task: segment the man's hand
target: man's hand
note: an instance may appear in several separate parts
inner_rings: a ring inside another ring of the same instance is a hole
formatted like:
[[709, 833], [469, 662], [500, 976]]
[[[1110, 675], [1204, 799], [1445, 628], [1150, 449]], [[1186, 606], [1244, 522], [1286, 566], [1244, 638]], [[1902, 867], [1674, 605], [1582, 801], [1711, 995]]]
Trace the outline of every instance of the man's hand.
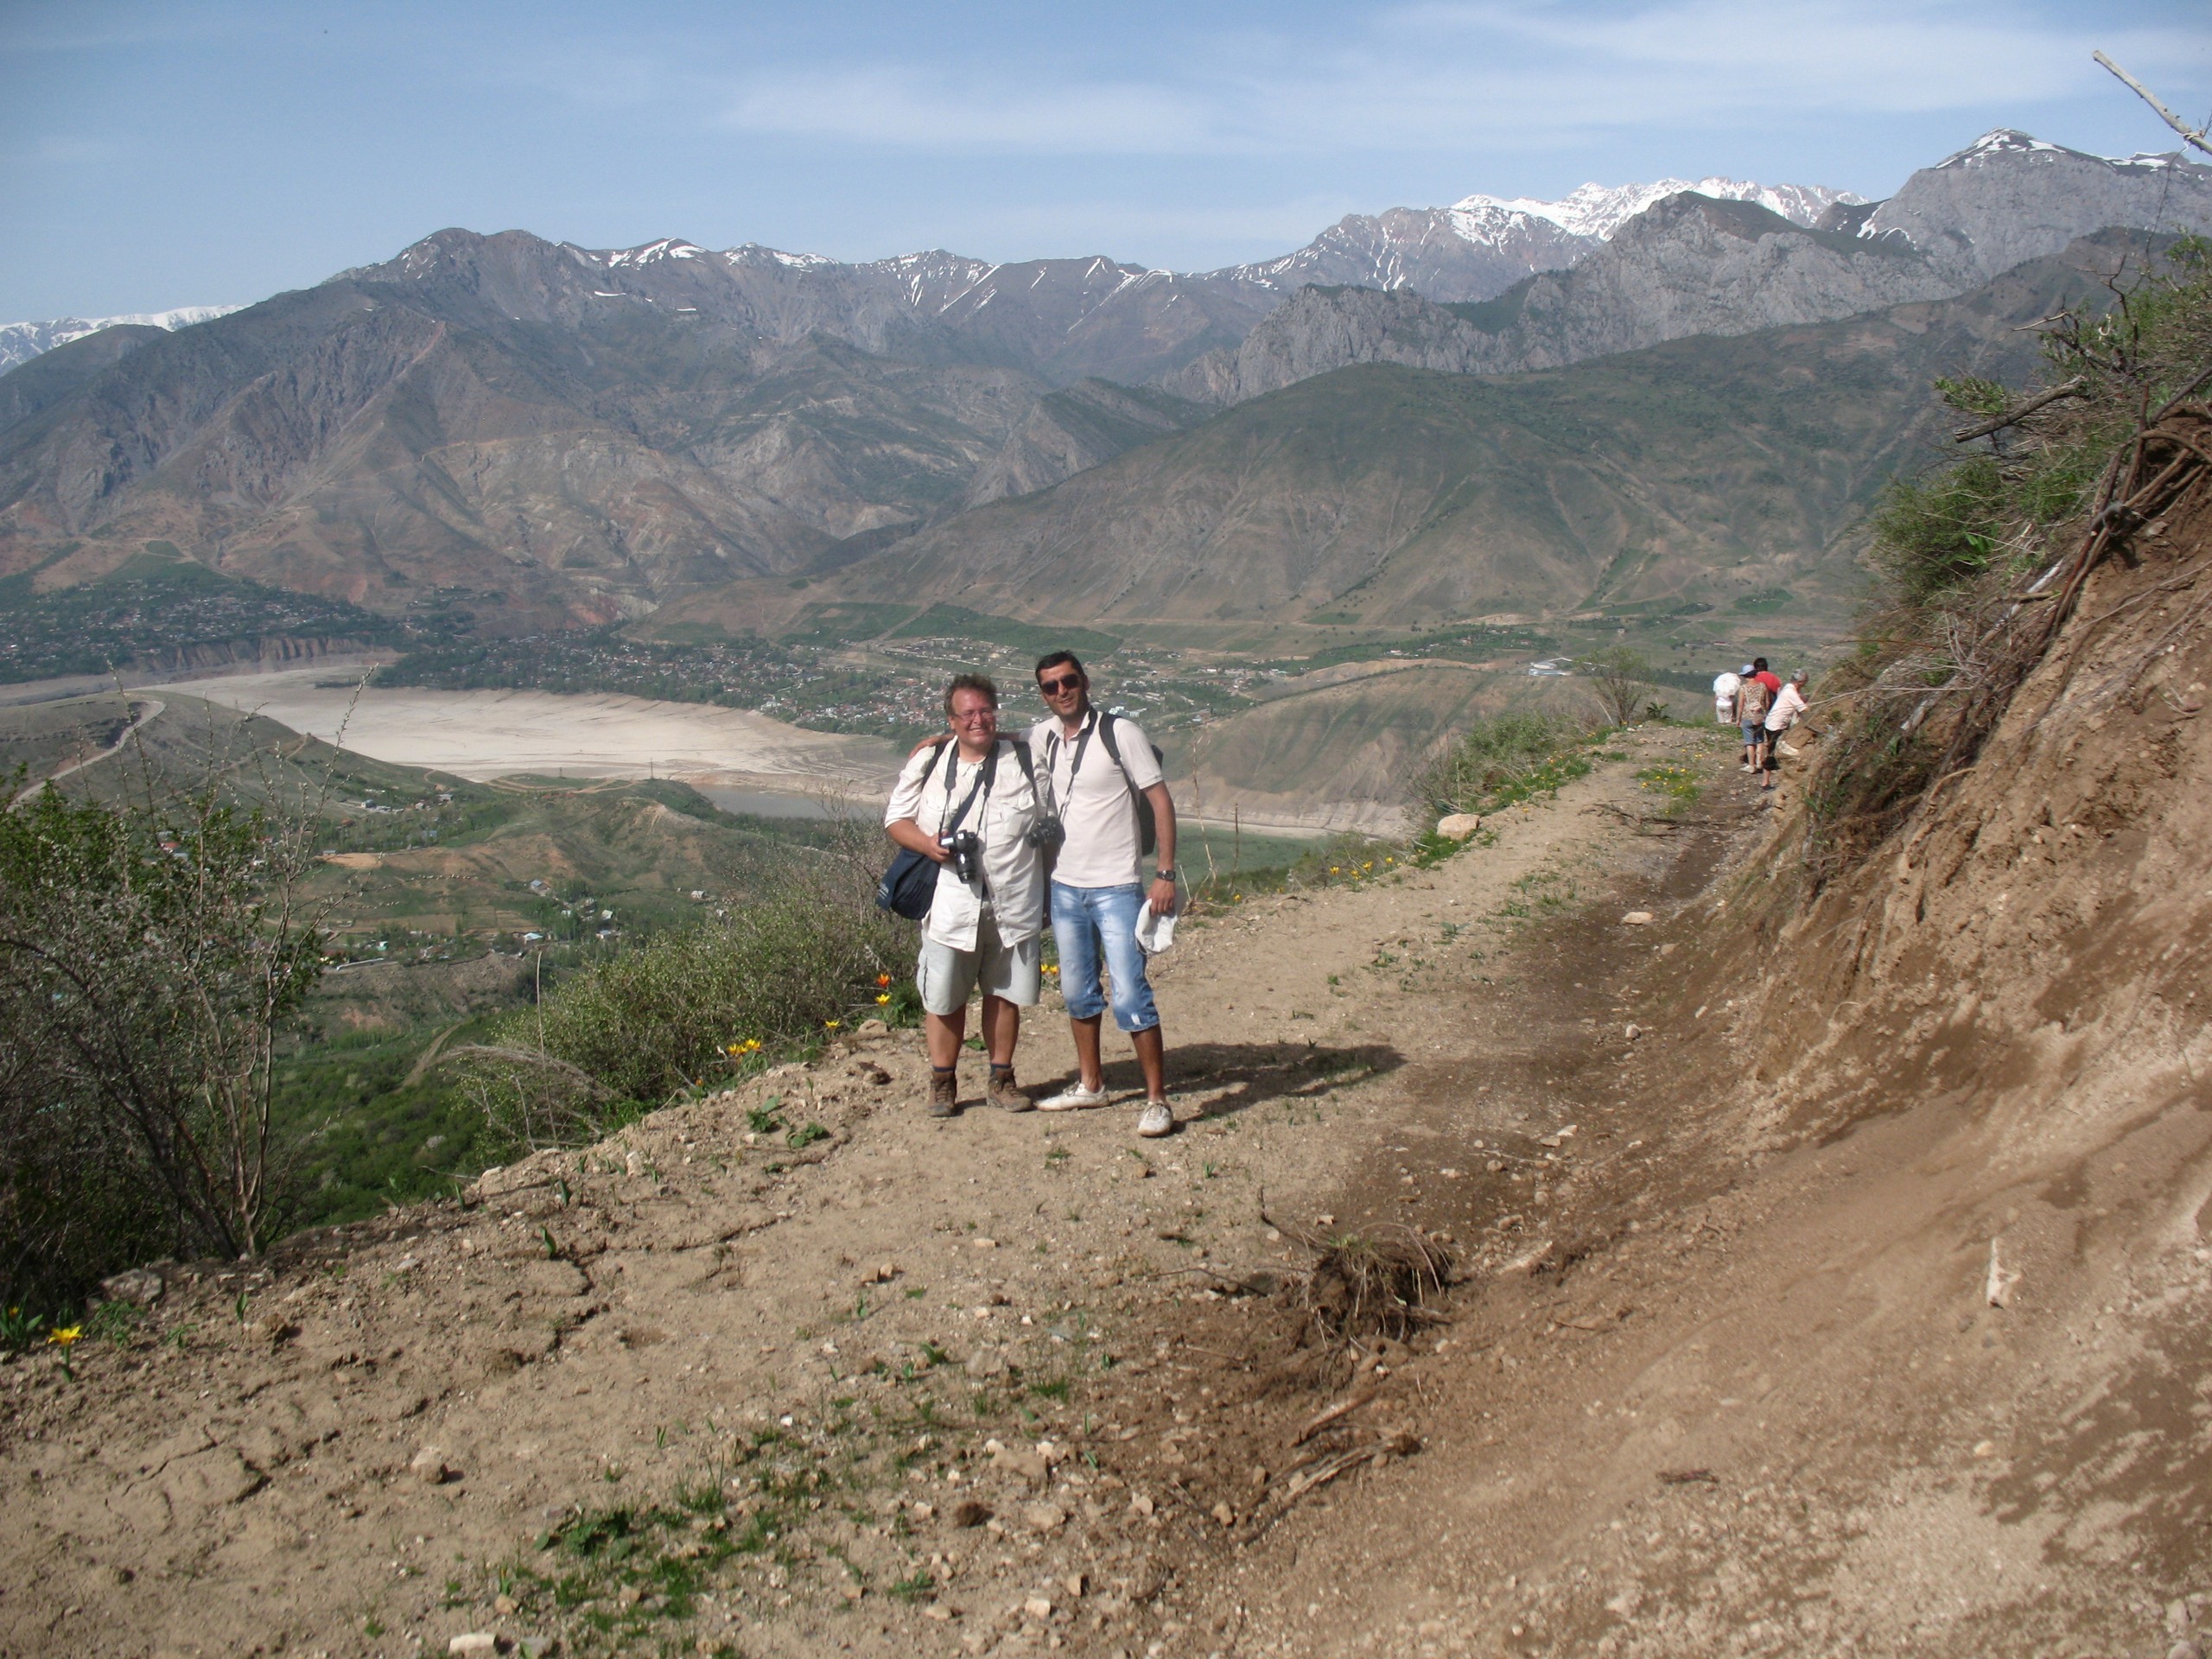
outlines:
[[942, 867], [953, 861], [950, 852], [911, 819], [902, 819], [887, 827], [887, 833], [897, 846], [919, 853]]
[[1156, 916], [1168, 916], [1175, 914], [1178, 899], [1176, 885], [1173, 881], [1155, 878], [1150, 887], [1147, 896], [1153, 912]]

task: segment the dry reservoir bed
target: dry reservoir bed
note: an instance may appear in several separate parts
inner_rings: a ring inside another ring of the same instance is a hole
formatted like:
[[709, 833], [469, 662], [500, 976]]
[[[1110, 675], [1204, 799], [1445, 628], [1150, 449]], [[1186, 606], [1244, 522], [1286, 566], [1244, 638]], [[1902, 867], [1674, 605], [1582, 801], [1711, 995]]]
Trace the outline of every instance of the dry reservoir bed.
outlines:
[[368, 686], [358, 691], [327, 668], [190, 682], [170, 690], [263, 716], [390, 764], [433, 769], [480, 782], [518, 773], [616, 778], [671, 777], [691, 783], [798, 793], [844, 787], [871, 797], [887, 793], [900, 752], [876, 740], [806, 731], [748, 711], [609, 694], [573, 696], [528, 690], [449, 690]]

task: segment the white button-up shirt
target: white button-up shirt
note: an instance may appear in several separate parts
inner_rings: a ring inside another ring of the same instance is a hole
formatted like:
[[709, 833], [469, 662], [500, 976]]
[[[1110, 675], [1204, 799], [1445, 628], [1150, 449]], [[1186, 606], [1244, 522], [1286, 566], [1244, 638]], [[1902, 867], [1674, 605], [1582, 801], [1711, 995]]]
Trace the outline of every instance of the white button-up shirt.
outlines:
[[[1042, 854], [1025, 838], [1040, 813], [1037, 797], [1014, 753], [1015, 738], [1001, 736], [995, 773], [988, 791], [979, 791], [958, 828], [976, 831], [981, 841], [982, 885], [963, 882], [951, 865], [938, 866], [934, 902], [923, 926], [928, 938], [957, 950], [975, 950], [982, 907], [988, 897], [1000, 938], [1009, 944], [1036, 938], [1042, 930], [1046, 885]], [[948, 780], [945, 753], [957, 747], [950, 742], [909, 757], [885, 810], [885, 825], [911, 820], [933, 840], [976, 784], [983, 765], [956, 758]]]

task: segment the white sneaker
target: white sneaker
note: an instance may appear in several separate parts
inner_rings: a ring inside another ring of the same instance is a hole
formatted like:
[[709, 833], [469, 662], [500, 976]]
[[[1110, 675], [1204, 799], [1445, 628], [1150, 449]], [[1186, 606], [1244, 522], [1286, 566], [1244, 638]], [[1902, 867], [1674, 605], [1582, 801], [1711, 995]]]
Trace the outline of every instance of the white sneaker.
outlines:
[[1111, 1096], [1103, 1085], [1096, 1090], [1086, 1088], [1079, 1078], [1069, 1087], [1037, 1103], [1039, 1109], [1046, 1111], [1063, 1111], [1087, 1109], [1106, 1104]]
[[1141, 1137], [1157, 1138], [1170, 1135], [1176, 1125], [1172, 1108], [1166, 1101], [1152, 1101], [1147, 1103], [1138, 1121], [1136, 1132]]

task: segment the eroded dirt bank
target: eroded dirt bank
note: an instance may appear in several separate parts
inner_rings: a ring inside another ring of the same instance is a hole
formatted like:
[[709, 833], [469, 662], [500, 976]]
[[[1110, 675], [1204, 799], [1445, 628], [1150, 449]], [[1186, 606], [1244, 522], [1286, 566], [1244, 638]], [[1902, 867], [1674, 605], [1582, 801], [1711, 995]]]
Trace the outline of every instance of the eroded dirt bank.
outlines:
[[[2098, 1154], [2017, 1162], [1986, 1082], [2019, 1069], [2009, 1044], [1981, 1043], [1946, 1087], [1928, 1088], [1934, 1027], [1903, 1016], [1928, 969], [1873, 973], [1856, 993], [1810, 976], [1847, 893], [1783, 905], [1792, 809], [1763, 814], [1721, 740], [1676, 731], [1636, 734], [1593, 775], [1440, 868], [1247, 907], [1184, 935], [1160, 979], [1185, 1128], [1166, 1143], [1136, 1143], [1129, 1110], [923, 1121], [912, 1039], [861, 1034], [823, 1062], [488, 1178], [474, 1198], [289, 1250], [266, 1271], [175, 1281], [138, 1338], [6, 1368], [0, 1645], [8, 1652], [410, 1654], [473, 1633], [569, 1651], [1240, 1654], [2166, 1651], [2206, 1578], [2204, 1342], [2202, 1094], [2122, 1109], [2055, 1072], [2043, 1098]], [[1418, 1240], [1452, 1255], [1456, 1285], [1405, 1342], [1340, 1340], [1306, 1240]], [[1674, 827], [1632, 774], [1656, 760], [1694, 760], [1715, 781]], [[1065, 1031], [1045, 1015], [1024, 1042], [1033, 1085], [1066, 1075]], [[1992, 1232], [2020, 1278], [2000, 1309], [1985, 1294]], [[1823, 1054], [1855, 1041], [1865, 1076]]]

